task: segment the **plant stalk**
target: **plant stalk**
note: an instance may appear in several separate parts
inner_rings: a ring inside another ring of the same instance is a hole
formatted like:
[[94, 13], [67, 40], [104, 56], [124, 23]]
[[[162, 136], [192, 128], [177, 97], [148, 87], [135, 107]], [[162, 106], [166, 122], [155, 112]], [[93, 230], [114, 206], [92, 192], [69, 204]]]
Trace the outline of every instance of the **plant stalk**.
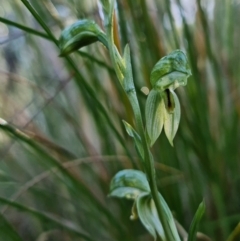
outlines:
[[[165, 235], [167, 241], [174, 241], [172, 238], [172, 234], [166, 219], [163, 213], [159, 197], [157, 185], [156, 180], [156, 176], [154, 164], [154, 160], [150, 151], [149, 145], [148, 145], [143, 123], [142, 116], [134, 84], [132, 71], [132, 67], [126, 66], [122, 67], [122, 65], [119, 66], [119, 61], [121, 64], [123, 60], [114, 44], [113, 25], [114, 1], [112, 1], [110, 8], [110, 13], [108, 17], [107, 27], [107, 35], [109, 47], [110, 55], [115, 70], [118, 78], [124, 89], [132, 106], [133, 111], [136, 123], [136, 128], [140, 135], [142, 142], [144, 150], [144, 154], [145, 172], [146, 172], [153, 199], [157, 210], [158, 215], [162, 224]], [[124, 84], [125, 81], [128, 84]], [[124, 68], [124, 70], [121, 69]]]
[[127, 93], [129, 100], [132, 105], [133, 110], [135, 119], [136, 121], [136, 128], [140, 135], [142, 142], [144, 150], [144, 160], [146, 172], [151, 192], [157, 211], [159, 217], [163, 227], [164, 232], [166, 236], [166, 240], [169, 241], [175, 241], [171, 238], [172, 236], [167, 221], [163, 213], [158, 193], [158, 190], [156, 180], [156, 174], [154, 164], [154, 160], [149, 148], [149, 146], [147, 143], [146, 135], [144, 130], [141, 112], [139, 105], [139, 103], [137, 97], [135, 89], [133, 92]]
[[15, 27], [22, 30], [26, 32], [34, 35], [39, 36], [48, 40], [50, 40], [49, 36], [46, 34], [31, 28], [25, 26], [12, 21], [4, 18], [2, 17], [0, 17], [0, 22], [4, 23], [11, 26]]

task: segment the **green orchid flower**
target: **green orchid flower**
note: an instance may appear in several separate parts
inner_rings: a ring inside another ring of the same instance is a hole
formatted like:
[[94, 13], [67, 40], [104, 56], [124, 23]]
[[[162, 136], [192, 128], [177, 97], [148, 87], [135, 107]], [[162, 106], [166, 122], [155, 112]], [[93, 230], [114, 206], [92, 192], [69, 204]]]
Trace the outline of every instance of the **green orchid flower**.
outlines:
[[[144, 226], [153, 237], [155, 241], [156, 241], [159, 236], [163, 241], [167, 241], [166, 236], [163, 229], [162, 224], [158, 216], [155, 204], [152, 198], [150, 188], [146, 176], [143, 172], [137, 170], [127, 169], [119, 172], [113, 177], [110, 186], [110, 191], [109, 196], [111, 197], [124, 198], [129, 199], [134, 201], [132, 209], [132, 213], [130, 217], [131, 221], [139, 218]], [[167, 220], [171, 236], [171, 240], [180, 241], [180, 238], [177, 231], [172, 214], [167, 204], [164, 199], [160, 193], [158, 193], [161, 205], [162, 211]]]
[[168, 139], [171, 145], [173, 145], [173, 140], [176, 134], [179, 125], [181, 112], [180, 108], [180, 104], [177, 96], [174, 91], [177, 87], [181, 86], [185, 86], [187, 83], [187, 79], [191, 74], [190, 68], [188, 62], [186, 55], [180, 50], [175, 50], [168, 55], [160, 59], [154, 67], [151, 73], [150, 81], [153, 88], [150, 92], [147, 98], [145, 116], [146, 114], [146, 128], [149, 139], [150, 146], [152, 146], [155, 142], [159, 136], [163, 128]]
[[101, 29], [94, 21], [85, 19], [82, 19], [69, 26], [62, 31], [59, 41], [59, 46], [61, 50], [60, 56], [62, 57], [67, 55], [83, 47], [91, 44], [98, 41], [102, 43], [104, 46], [108, 48], [107, 39], [106, 40], [106, 35]]

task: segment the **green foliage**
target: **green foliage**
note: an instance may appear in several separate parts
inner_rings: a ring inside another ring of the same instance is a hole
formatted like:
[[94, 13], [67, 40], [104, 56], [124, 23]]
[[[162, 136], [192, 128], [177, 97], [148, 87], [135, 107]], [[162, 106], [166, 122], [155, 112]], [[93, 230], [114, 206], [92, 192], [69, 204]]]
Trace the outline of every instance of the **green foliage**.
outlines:
[[199, 206], [192, 221], [190, 228], [188, 237], [188, 241], [195, 241], [196, 239], [196, 235], [198, 227], [199, 224], [205, 211], [205, 204], [203, 201]]
[[[18, 136], [9, 133], [2, 127], [0, 131], [0, 195], [4, 200], [11, 201], [36, 211], [46, 213], [65, 221], [69, 221], [94, 240], [153, 240], [139, 221], [132, 222], [129, 218], [129, 201], [106, 198], [111, 178], [119, 171], [125, 168], [140, 168], [137, 155], [132, 138], [127, 135], [121, 120], [126, 120], [131, 125], [130, 129], [135, 130], [135, 139], [143, 146], [132, 110], [121, 84], [117, 83], [107, 49], [98, 43], [83, 47], [80, 52], [72, 53], [71, 57], [59, 58], [58, 39], [63, 28], [83, 18], [93, 20], [104, 30], [102, 11], [109, 12], [109, 1], [101, 1], [106, 3], [103, 9], [94, 1], [53, 0], [34, 1], [14, 1], [2, 0], [0, 10], [0, 75], [1, 79], [0, 96], [0, 117], [6, 120], [41, 148], [37, 149], [20, 140]], [[159, 59], [176, 49], [181, 49], [188, 58], [192, 73], [185, 88], [179, 88], [175, 91], [181, 105], [181, 120], [172, 149], [163, 133], [156, 141], [151, 150], [155, 159], [156, 174], [158, 178], [158, 187], [180, 224], [185, 228], [189, 227], [202, 197], [206, 200], [206, 212], [197, 229], [217, 241], [238, 240], [240, 215], [239, 200], [239, 140], [240, 136], [239, 121], [239, 44], [240, 32], [238, 26], [240, 16], [238, 1], [190, 1], [187, 5], [182, 1], [152, 1], [116, 0], [114, 22], [115, 31], [113, 35], [119, 54], [123, 53], [124, 45], [129, 44], [131, 51], [131, 58], [135, 88], [140, 104], [140, 110], [144, 113], [147, 97], [139, 90], [143, 87], [152, 88], [150, 78], [152, 69]], [[53, 222], [44, 220], [28, 211], [24, 211], [2, 202], [0, 206], [2, 217], [0, 223], [5, 226], [0, 238], [7, 240], [37, 240], [43, 237], [48, 240], [85, 240], [82, 236]], [[174, 107], [173, 96], [168, 91], [163, 97], [165, 105], [171, 113]], [[41, 24], [27, 7], [28, 2], [39, 15], [45, 24]], [[120, 73], [124, 78], [122, 70], [126, 61], [120, 59], [119, 64]], [[180, 231], [181, 238], [186, 239], [187, 235]], [[57, 167], [58, 162], [67, 172]], [[145, 150], [140, 148], [143, 156]], [[200, 232], [196, 237], [202, 237]], [[49, 157], [54, 157], [55, 162]]]
[[134, 139], [135, 145], [138, 153], [142, 160], [144, 159], [144, 152], [142, 144], [141, 138], [137, 132], [136, 132], [132, 126], [125, 121], [123, 121], [124, 126], [128, 135]]

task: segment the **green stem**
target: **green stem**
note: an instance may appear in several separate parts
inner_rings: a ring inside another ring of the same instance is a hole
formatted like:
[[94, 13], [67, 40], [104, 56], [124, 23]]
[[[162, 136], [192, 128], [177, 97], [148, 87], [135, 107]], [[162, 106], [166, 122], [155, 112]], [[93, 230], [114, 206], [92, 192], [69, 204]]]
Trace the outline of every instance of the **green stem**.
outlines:
[[[162, 210], [157, 188], [155, 170], [154, 165], [154, 161], [147, 143], [146, 137], [143, 125], [142, 117], [136, 93], [135, 88], [131, 91], [127, 92], [128, 97], [132, 105], [133, 110], [136, 121], [136, 127], [139, 132], [141, 137], [145, 155], [145, 166], [153, 199], [155, 203], [157, 211], [165, 233], [167, 241], [172, 241], [172, 237], [167, 221], [164, 216]], [[122, 59], [114, 44], [113, 37], [112, 25], [112, 21], [110, 21], [109, 21], [108, 25], [109, 49], [111, 58], [119, 81], [123, 84], [124, 77], [123, 72], [125, 69]], [[58, 40], [57, 40], [43, 20], [33, 8], [27, 0], [21, 0], [23, 3], [46, 32], [50, 39], [58, 46], [59, 46]], [[85, 88], [98, 104], [100, 110], [108, 120], [108, 116], [103, 106], [99, 103], [94, 94], [91, 88], [85, 82], [84, 85]], [[74, 62], [70, 57], [65, 57], [71, 67], [73, 68], [78, 78], [82, 79], [82, 77], [76, 66]], [[122, 139], [119, 135], [115, 128], [110, 121], [111, 126], [120, 139]], [[112, 20], [113, 12], [111, 10], [111, 19]], [[134, 87], [131, 71], [131, 73], [131, 80]], [[112, 10], [113, 10], [113, 1], [111, 6]]]
[[162, 210], [161, 203], [159, 197], [157, 185], [156, 180], [156, 176], [154, 164], [154, 160], [147, 143], [146, 135], [144, 129], [141, 112], [139, 105], [139, 103], [137, 97], [136, 92], [135, 90], [128, 93], [127, 94], [130, 101], [132, 105], [133, 110], [136, 122], [136, 128], [138, 131], [140, 135], [142, 142], [144, 150], [144, 159], [146, 171], [152, 195], [158, 214], [159, 217], [163, 227], [166, 238], [167, 241], [173, 241], [171, 237], [172, 237], [171, 230], [170, 232], [169, 226], [165, 217]]
[[[155, 171], [154, 162], [147, 140], [142, 119], [142, 116], [135, 88], [133, 79], [131, 62], [130, 57], [130, 51], [127, 46], [125, 50], [127, 52], [125, 57], [129, 59], [124, 63], [122, 57], [119, 57], [119, 54], [116, 48], [114, 43], [113, 32], [113, 27], [112, 23], [113, 19], [113, 7], [114, 1], [111, 1], [110, 13], [108, 17], [107, 28], [108, 34], [107, 34], [109, 45], [110, 56], [115, 70], [118, 78], [124, 89], [127, 95], [132, 106], [133, 111], [136, 123], [136, 128], [140, 135], [142, 142], [144, 150], [144, 154], [145, 170], [147, 174], [148, 179], [152, 195], [160, 220], [161, 221], [166, 238], [167, 241], [173, 241], [171, 230], [169, 229], [169, 225], [165, 217], [162, 209], [157, 186], [156, 179], [156, 175]], [[124, 65], [119, 65], [119, 62]]]
[[[46, 39], [52, 41], [52, 39], [46, 34], [31, 28], [25, 26], [17, 23], [13, 21], [0, 17], [0, 22], [4, 23], [11, 26], [15, 27], [24, 31], [27, 33], [35, 35]], [[78, 51], [79, 55], [81, 55], [83, 57], [87, 58], [101, 66], [107, 69], [108, 71], [113, 72], [114, 70], [104, 62], [95, 58], [92, 56], [86, 53], [87, 52]]]
[[50, 40], [50, 37], [44, 33], [41, 32], [25, 26], [9, 20], [4, 18], [0, 17], [0, 22], [7, 24], [22, 30], [28, 33], [36, 35], [46, 39]]
[[93, 62], [94, 62], [100, 66], [108, 70], [111, 74], [114, 73], [115, 75], [115, 72], [113, 68], [109, 66], [104, 62], [98, 59], [87, 53], [82, 51], [78, 51], [78, 54], [82, 57], [86, 58]]
[[51, 40], [58, 46], [58, 41], [52, 33], [51, 31], [45, 23], [40, 16], [34, 9], [28, 1], [29, 0], [21, 0], [22, 2], [30, 12], [37, 21], [42, 27], [45, 31]]

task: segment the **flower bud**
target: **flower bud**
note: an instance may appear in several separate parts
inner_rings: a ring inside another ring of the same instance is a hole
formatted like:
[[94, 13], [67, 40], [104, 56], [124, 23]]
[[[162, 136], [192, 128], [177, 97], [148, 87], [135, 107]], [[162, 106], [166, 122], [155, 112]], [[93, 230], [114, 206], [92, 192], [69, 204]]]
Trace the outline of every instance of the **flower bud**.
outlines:
[[81, 20], [80, 20], [73, 24], [68, 27], [62, 31], [59, 41], [59, 46], [61, 51], [60, 56], [64, 56], [69, 54], [81, 48], [82, 47], [89, 45], [97, 41], [98, 41], [102, 42], [107, 48], [107, 43], [105, 34], [95, 22], [90, 20], [85, 19]]
[[188, 62], [186, 55], [180, 50], [175, 50], [168, 55], [160, 59], [154, 67], [151, 73], [150, 81], [151, 81], [152, 86], [162, 91], [168, 88], [170, 88], [174, 89], [181, 85], [186, 85], [187, 83], [187, 79], [191, 74], [190, 68]]

